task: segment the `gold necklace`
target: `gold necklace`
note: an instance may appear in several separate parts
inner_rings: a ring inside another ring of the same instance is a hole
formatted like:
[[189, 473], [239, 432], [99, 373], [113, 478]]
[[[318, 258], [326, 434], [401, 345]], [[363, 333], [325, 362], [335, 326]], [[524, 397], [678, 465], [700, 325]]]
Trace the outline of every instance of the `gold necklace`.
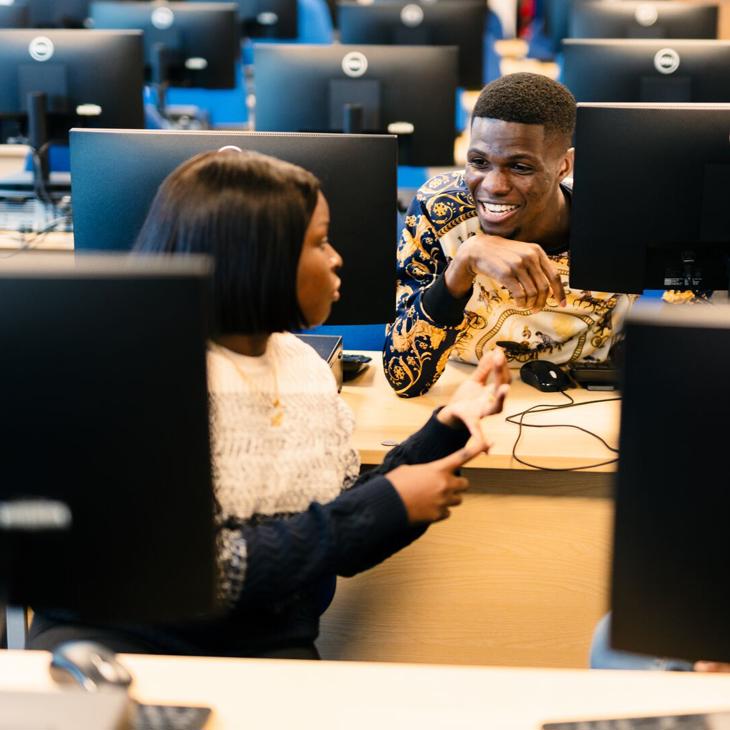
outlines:
[[[267, 397], [263, 390], [257, 387], [254, 378], [247, 374], [236, 360], [232, 356], [227, 349], [211, 341], [210, 349], [216, 352], [226, 359], [234, 368], [244, 382], [246, 382], [252, 391], [262, 397]], [[284, 408], [281, 402], [275, 360], [272, 356], [271, 361], [271, 366], [274, 389], [274, 394], [271, 400], [272, 413], [271, 418], [271, 425], [278, 428], [281, 424], [284, 416]]]

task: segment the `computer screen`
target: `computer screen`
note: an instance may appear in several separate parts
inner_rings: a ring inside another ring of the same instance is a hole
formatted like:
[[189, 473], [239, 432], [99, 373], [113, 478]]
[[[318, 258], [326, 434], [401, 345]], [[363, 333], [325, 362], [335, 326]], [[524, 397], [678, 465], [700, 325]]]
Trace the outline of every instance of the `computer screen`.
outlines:
[[730, 631], [728, 627], [730, 544], [727, 539], [727, 519], [730, 512], [730, 494], [727, 477], [727, 415], [730, 392], [727, 363], [730, 358], [730, 311], [726, 305], [665, 306], [657, 310], [635, 310], [626, 323], [626, 359], [623, 377], [619, 467], [616, 489], [612, 589], [612, 645], [616, 648], [654, 655], [730, 662]]
[[[261, 44], [255, 47], [254, 62], [256, 93], [255, 123], [258, 130], [273, 131], [330, 131], [395, 132], [399, 140], [399, 165], [454, 165], [455, 111], [458, 48], [452, 47], [415, 47], [330, 45], [326, 46]], [[353, 112], [347, 105], [356, 105], [361, 108], [362, 124], [357, 130], [348, 125], [347, 115]]]
[[235, 68], [240, 52], [240, 38], [235, 5], [230, 3], [171, 2], [162, 4], [143, 2], [92, 2], [90, 9], [91, 21], [95, 29], [138, 29], [144, 31], [144, 54], [147, 78], [158, 83], [166, 82], [170, 85], [211, 88], [234, 88], [236, 84]]
[[[487, 5], [479, 0], [442, 0], [422, 5], [403, 1], [380, 0], [371, 4], [360, 4], [356, 2], [338, 2], [338, 20], [341, 43], [348, 44], [398, 45], [434, 45], [457, 46], [459, 50], [459, 85], [469, 89], [481, 89], [483, 84], [483, 40], [487, 15]], [[429, 103], [425, 98], [421, 103], [425, 105]]]
[[[111, 259], [57, 255], [49, 259], [37, 255], [6, 260], [0, 272], [0, 337], [4, 349], [0, 361], [1, 437], [3, 445], [3, 476], [0, 482], [0, 552], [4, 563], [0, 583], [12, 604], [71, 610], [91, 619], [155, 621], [189, 618], [214, 608], [215, 557], [206, 373], [206, 345], [211, 264], [207, 260], [116, 256]], [[59, 529], [44, 531], [28, 530], [44, 518]]]
[[730, 102], [730, 41], [710, 40], [612, 40], [566, 39], [563, 46], [562, 82], [569, 88], [578, 101], [594, 102]]
[[[298, 37], [298, 5], [297, 0], [235, 0], [234, 4], [237, 6], [238, 17], [241, 25], [241, 32], [244, 37], [258, 38], [292, 39]], [[202, 3], [220, 1], [218, 0], [197, 0]]]
[[601, 0], [594, 2], [579, 2], [574, 4], [571, 11], [570, 26], [570, 36], [578, 38], [700, 38], [713, 39], [717, 37], [718, 6], [709, 4], [705, 5], [664, 0], [656, 2], [645, 2], [641, 0]]
[[30, 23], [32, 27], [43, 28], [57, 27], [64, 28], [82, 28], [88, 16], [89, 0], [25, 0], [29, 7]]
[[730, 104], [614, 104], [580, 103], [577, 110], [576, 147], [570, 240], [570, 286], [587, 290], [639, 293], [646, 289], [688, 289], [713, 290], [729, 288], [727, 264], [730, 245]]
[[128, 132], [75, 130], [71, 134], [71, 169], [75, 249], [80, 250], [131, 248], [146, 216], [150, 204], [161, 182], [177, 165], [198, 153], [232, 145], [271, 155], [299, 165], [313, 172], [320, 180], [331, 210], [330, 240], [343, 257], [341, 300], [334, 304], [328, 324], [368, 324], [386, 322], [391, 318], [395, 301], [396, 209], [397, 198], [396, 169], [397, 142], [395, 136], [221, 132], [133, 131]]
[[0, 2], [0, 28], [24, 28], [29, 26], [29, 17], [28, 6], [26, 2], [16, 2], [9, 5], [4, 5]]
[[67, 141], [70, 126], [131, 128], [144, 126], [142, 37], [138, 31], [115, 32], [59, 29], [48, 30], [8, 29], [0, 31], [0, 140], [4, 142], [10, 137], [22, 137], [28, 134], [28, 95], [38, 91], [45, 94], [45, 116], [49, 126], [48, 135], [52, 140]]
[[579, 2], [583, 2], [586, 0], [542, 0], [543, 16], [543, 27], [544, 33], [548, 40], [550, 49], [554, 54], [558, 54], [561, 50], [561, 43], [563, 39], [569, 36], [569, 29], [571, 9], [573, 5]]

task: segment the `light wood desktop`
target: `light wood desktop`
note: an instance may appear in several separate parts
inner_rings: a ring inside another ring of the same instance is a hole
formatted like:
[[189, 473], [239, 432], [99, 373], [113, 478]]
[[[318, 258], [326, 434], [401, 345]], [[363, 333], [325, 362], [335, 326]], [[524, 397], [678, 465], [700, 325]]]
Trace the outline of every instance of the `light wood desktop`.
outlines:
[[[135, 677], [131, 695], [144, 703], [203, 704], [214, 707], [206, 730], [241, 730], [245, 728], [298, 728], [302, 730], [379, 730], [415, 728], [422, 730], [462, 730], [466, 728], [486, 728], [490, 730], [537, 730], [549, 720], [726, 709], [730, 707], [730, 675], [704, 675], [662, 672], [605, 672], [469, 667], [447, 667], [269, 660], [207, 659], [120, 655]], [[44, 652], [0, 652], [0, 690], [54, 690], [47, 668], [51, 656]]]
[[[335, 600], [323, 618], [319, 647], [323, 657], [359, 660], [526, 666], [586, 667], [592, 628], [606, 610], [612, 512], [611, 494], [613, 466], [584, 471], [554, 472], [527, 469], [511, 459], [518, 428], [505, 422], [505, 416], [539, 403], [568, 402], [560, 394], [542, 393], [521, 382], [517, 371], [503, 414], [484, 419], [484, 432], [494, 444], [490, 455], [477, 457], [465, 471], [473, 485], [462, 506], [454, 510], [450, 519], [432, 526], [423, 538], [373, 570], [350, 579], [340, 579]], [[399, 399], [386, 383], [378, 353], [370, 353], [374, 360], [368, 371], [343, 388], [343, 396], [356, 415], [355, 443], [365, 464], [379, 464], [389, 448], [382, 443], [399, 442], [415, 431], [438, 405], [444, 404], [472, 366], [451, 362], [440, 380], [427, 395], [413, 399]], [[573, 429], [526, 429], [517, 452], [524, 460], [553, 468], [581, 467], [612, 458], [613, 454], [587, 435]], [[528, 417], [528, 423], [574, 423], [596, 432], [613, 444], [617, 443], [619, 407], [616, 401]], [[575, 400], [593, 400], [617, 394], [570, 390]]]

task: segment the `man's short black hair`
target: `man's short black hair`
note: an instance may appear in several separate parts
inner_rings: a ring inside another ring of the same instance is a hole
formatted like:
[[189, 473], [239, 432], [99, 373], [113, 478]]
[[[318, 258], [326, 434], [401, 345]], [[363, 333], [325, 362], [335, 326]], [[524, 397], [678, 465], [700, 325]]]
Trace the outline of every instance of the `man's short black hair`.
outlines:
[[473, 109], [472, 118], [481, 117], [526, 124], [543, 125], [547, 132], [557, 132], [572, 138], [576, 117], [576, 101], [571, 92], [563, 85], [543, 75], [522, 72], [506, 75], [491, 82], [483, 88]]
[[320, 185], [316, 177], [298, 166], [252, 151], [222, 150], [199, 154], [177, 167], [160, 186], [135, 245], [135, 251], [145, 253], [207, 254], [214, 258], [213, 317], [217, 334], [262, 334], [306, 327], [298, 302], [296, 286], [298, 264], [306, 231], [317, 203]]

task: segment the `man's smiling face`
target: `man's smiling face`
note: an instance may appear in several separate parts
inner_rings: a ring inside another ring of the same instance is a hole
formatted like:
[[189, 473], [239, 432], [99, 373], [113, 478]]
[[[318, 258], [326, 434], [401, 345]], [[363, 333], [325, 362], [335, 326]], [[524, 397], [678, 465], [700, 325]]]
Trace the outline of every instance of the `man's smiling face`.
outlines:
[[543, 231], [550, 228], [549, 218], [557, 212], [557, 202], [562, 194], [559, 189], [559, 183], [572, 169], [572, 151], [566, 149], [565, 141], [560, 134], [548, 133], [542, 125], [511, 122], [481, 117], [474, 117], [465, 173], [465, 180], [475, 202], [481, 227], [485, 233], [527, 242], [538, 242]]

